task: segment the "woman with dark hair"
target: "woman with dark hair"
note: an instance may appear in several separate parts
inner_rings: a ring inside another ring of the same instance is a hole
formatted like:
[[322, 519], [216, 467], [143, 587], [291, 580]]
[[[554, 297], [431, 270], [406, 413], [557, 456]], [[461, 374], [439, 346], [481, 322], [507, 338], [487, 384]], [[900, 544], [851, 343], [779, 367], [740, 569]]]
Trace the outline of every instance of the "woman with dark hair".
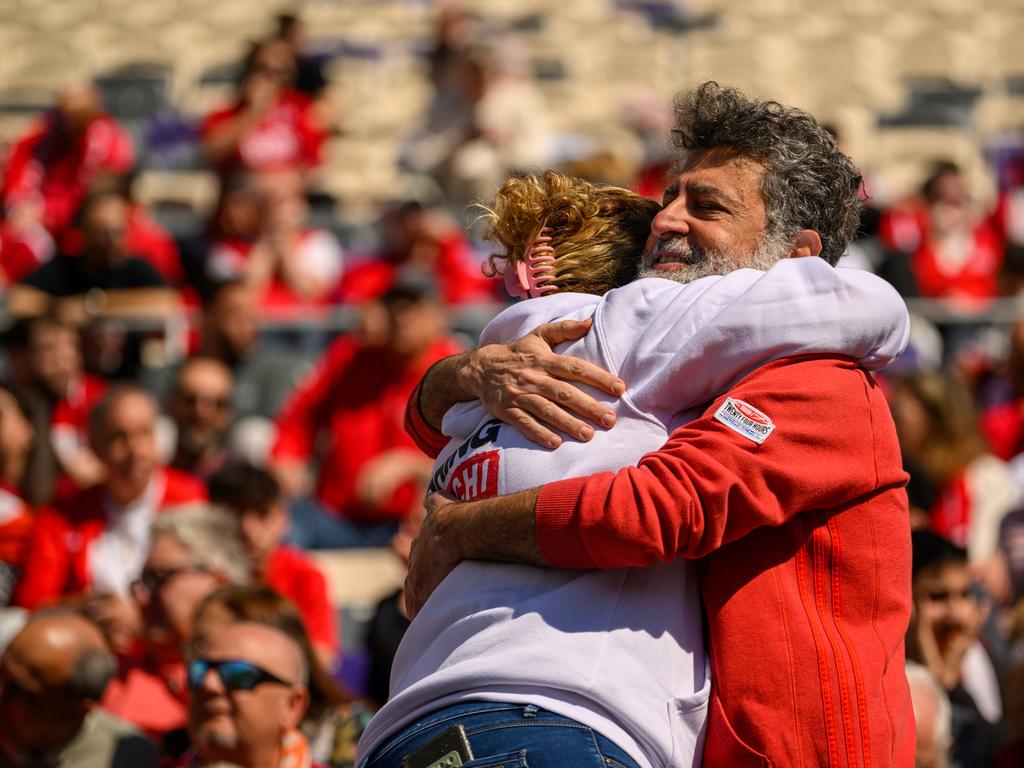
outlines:
[[239, 622], [250, 622], [270, 626], [288, 635], [301, 647], [308, 667], [310, 704], [301, 728], [303, 734], [308, 741], [312, 760], [336, 768], [349, 768], [355, 764], [356, 744], [372, 713], [334, 681], [315, 653], [299, 611], [292, 602], [267, 586], [227, 586], [209, 595], [196, 610], [192, 646], [201, 646], [205, 638], [224, 626]]

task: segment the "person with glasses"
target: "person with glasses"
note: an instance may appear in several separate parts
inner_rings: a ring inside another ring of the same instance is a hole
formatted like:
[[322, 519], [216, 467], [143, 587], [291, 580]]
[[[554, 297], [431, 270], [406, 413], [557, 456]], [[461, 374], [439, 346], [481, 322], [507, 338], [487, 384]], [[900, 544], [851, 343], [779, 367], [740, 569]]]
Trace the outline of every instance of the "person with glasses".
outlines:
[[176, 446], [171, 466], [205, 480], [225, 466], [230, 458], [228, 439], [234, 416], [233, 409], [234, 380], [230, 369], [218, 359], [206, 356], [195, 356], [186, 361], [179, 370], [167, 404], [167, 413], [173, 422], [176, 432]]
[[142, 654], [136, 662], [124, 665], [108, 690], [103, 703], [108, 710], [133, 723], [164, 743], [165, 751], [177, 756], [176, 739], [166, 735], [184, 727], [186, 691], [183, 649], [192, 634], [194, 612], [204, 598], [224, 585], [248, 583], [251, 565], [243, 545], [237, 519], [225, 511], [206, 504], [193, 504], [169, 510], [157, 518], [152, 527], [152, 543], [139, 577], [132, 585], [132, 593], [141, 611], [144, 629]]
[[187, 676], [189, 691], [188, 728], [192, 749], [180, 766], [198, 766], [227, 763], [242, 768], [312, 768], [309, 744], [298, 729], [310, 700], [308, 686], [309, 668], [300, 644], [282, 630], [262, 623], [240, 622], [228, 624], [201, 639], [187, 665]]

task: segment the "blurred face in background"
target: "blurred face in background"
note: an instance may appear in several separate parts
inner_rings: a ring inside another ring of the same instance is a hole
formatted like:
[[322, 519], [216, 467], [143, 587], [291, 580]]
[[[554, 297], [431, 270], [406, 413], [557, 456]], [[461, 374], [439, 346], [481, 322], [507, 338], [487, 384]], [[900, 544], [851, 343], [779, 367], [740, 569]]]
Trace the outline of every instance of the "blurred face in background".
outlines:
[[246, 240], [255, 239], [259, 233], [261, 210], [260, 194], [255, 187], [244, 183], [224, 192], [218, 213], [217, 226], [223, 236]]
[[178, 427], [178, 442], [186, 451], [197, 454], [222, 445], [232, 419], [233, 376], [225, 364], [212, 358], [200, 358], [185, 363], [180, 371], [170, 409], [171, 415]]
[[261, 210], [261, 229], [266, 233], [294, 232], [302, 228], [306, 221], [309, 211], [301, 176], [298, 171], [286, 170], [261, 174], [256, 181], [260, 190]]
[[919, 621], [922, 614], [926, 614], [933, 628], [936, 641], [943, 653], [957, 637], [976, 632], [979, 604], [972, 592], [972, 580], [967, 563], [947, 563], [919, 571], [912, 585], [915, 613]]
[[117, 397], [109, 405], [104, 424], [99, 425], [98, 434], [93, 436], [94, 451], [108, 469], [107, 491], [117, 503], [124, 505], [141, 497], [150, 482], [157, 467], [156, 409], [151, 399], [141, 392], [129, 391]]
[[76, 134], [82, 131], [97, 116], [101, 113], [101, 102], [98, 90], [92, 83], [83, 82], [71, 85], [63, 89], [57, 98], [56, 113], [59, 126], [68, 133]]
[[128, 221], [128, 204], [122, 197], [110, 195], [92, 202], [82, 218], [81, 227], [83, 242], [83, 256], [88, 257], [95, 264], [111, 267], [123, 261], [126, 256], [122, 248], [122, 244]]
[[261, 568], [265, 565], [269, 557], [280, 544], [287, 532], [289, 521], [288, 515], [282, 502], [274, 501], [266, 510], [250, 509], [240, 510], [239, 515], [242, 535], [246, 548], [254, 563]]
[[928, 201], [933, 235], [940, 238], [962, 232], [971, 228], [972, 212], [970, 194], [966, 181], [961, 173], [947, 172], [938, 177], [930, 186], [928, 192]]
[[210, 353], [232, 362], [244, 359], [252, 350], [257, 340], [258, 329], [256, 303], [252, 291], [242, 283], [222, 287], [206, 312], [204, 318], [204, 335]]
[[28, 347], [29, 366], [34, 380], [51, 398], [60, 398], [66, 395], [70, 386], [82, 373], [82, 360], [78, 336], [74, 329], [48, 319], [42, 319], [34, 322], [30, 329]]
[[177, 658], [186, 640], [192, 636], [194, 614], [201, 601], [226, 582], [220, 574], [207, 570], [174, 535], [164, 534], [155, 537], [140, 579], [133, 588], [144, 615], [146, 639], [152, 651], [160, 658]]
[[423, 353], [429, 346], [442, 337], [445, 328], [444, 317], [440, 307], [434, 300], [426, 298], [416, 299], [399, 299], [385, 304], [387, 336], [386, 348], [397, 357], [405, 359], [412, 359]]

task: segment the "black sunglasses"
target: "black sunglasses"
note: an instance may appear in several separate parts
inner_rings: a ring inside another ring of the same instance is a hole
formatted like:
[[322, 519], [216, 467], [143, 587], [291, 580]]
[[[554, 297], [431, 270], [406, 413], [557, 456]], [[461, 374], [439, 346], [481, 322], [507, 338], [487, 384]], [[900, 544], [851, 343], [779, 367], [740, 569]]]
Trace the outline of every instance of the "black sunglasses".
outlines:
[[203, 658], [195, 658], [189, 661], [187, 673], [189, 689], [195, 691], [201, 687], [206, 676], [211, 669], [216, 670], [225, 688], [230, 691], [250, 691], [264, 683], [273, 683], [290, 687], [293, 683], [282, 679], [254, 664], [240, 660], [214, 660]]
[[157, 593], [165, 584], [176, 576], [183, 573], [209, 573], [209, 568], [198, 564], [194, 564], [178, 567], [171, 567], [148, 569], [143, 569], [139, 579], [132, 584], [133, 589], [142, 588], [152, 595]]

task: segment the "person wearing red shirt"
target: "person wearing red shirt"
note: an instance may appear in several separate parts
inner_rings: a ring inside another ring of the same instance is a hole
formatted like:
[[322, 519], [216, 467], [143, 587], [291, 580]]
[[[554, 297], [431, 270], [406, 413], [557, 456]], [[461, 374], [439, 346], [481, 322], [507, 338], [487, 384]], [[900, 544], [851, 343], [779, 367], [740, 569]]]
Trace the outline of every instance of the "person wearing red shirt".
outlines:
[[[637, 466], [559, 482], [509, 496], [462, 504], [431, 496], [406, 583], [406, 600], [412, 615], [457, 562], [474, 558], [567, 568], [614, 568], [644, 566], [681, 557], [696, 559], [706, 618], [713, 679], [704, 753], [706, 765], [914, 765], [914, 720], [904, 670], [904, 639], [910, 616], [910, 530], [898, 440], [885, 398], [875, 380], [851, 360], [823, 355], [777, 360], [751, 373], [714, 401], [680, 417], [665, 446], [644, 456]], [[681, 151], [680, 174], [666, 192], [665, 207], [655, 218], [644, 266], [672, 279], [685, 281], [748, 266], [781, 244], [781, 255], [820, 255], [835, 264], [855, 230], [860, 206], [858, 172], [809, 115], [772, 102], [756, 102], [711, 82], [677, 101], [676, 146]], [[565, 382], [584, 381], [614, 396], [624, 392], [624, 384], [594, 366], [553, 356], [548, 344], [583, 335], [589, 324], [567, 322], [545, 326], [510, 346], [492, 345], [436, 365], [409, 402], [408, 419], [415, 434], [437, 437], [442, 414], [454, 401], [479, 398], [490, 411], [545, 446], [562, 440], [549, 428], [585, 441], [594, 429], [574, 414], [608, 426], [615, 412]]]
[[85, 490], [67, 500], [40, 511], [31, 536], [23, 574], [15, 594], [15, 604], [32, 610], [70, 596], [84, 601], [85, 608], [104, 629], [115, 651], [128, 652], [139, 631], [138, 615], [128, 600], [130, 583], [139, 576], [149, 545], [150, 526], [158, 513], [167, 507], [204, 499], [207, 493], [201, 483], [182, 473], [157, 465], [156, 430], [157, 409], [151, 397], [139, 388], [128, 385], [114, 385], [92, 411], [90, 435], [96, 453], [107, 470], [106, 482]]
[[291, 88], [295, 75], [295, 62], [287, 43], [281, 40], [270, 40], [256, 46], [249, 57], [237, 101], [230, 106], [209, 114], [203, 121], [201, 131], [203, 149], [210, 164], [222, 174], [238, 169], [258, 171], [309, 170], [320, 165], [325, 132], [320, 125], [310, 97]]
[[977, 221], [966, 182], [959, 168], [951, 163], [939, 163], [923, 188], [923, 196], [927, 206], [923, 216], [924, 226], [919, 244], [911, 253], [910, 264], [922, 296], [958, 300], [974, 306], [988, 301], [999, 295], [998, 277], [1003, 258], [1003, 242], [989, 221]]
[[239, 464], [224, 468], [210, 478], [210, 498], [213, 503], [231, 510], [239, 515], [243, 540], [253, 561], [254, 577], [294, 603], [300, 613], [318, 657], [326, 669], [332, 669], [339, 649], [336, 619], [328, 597], [326, 580], [320, 570], [297, 549], [281, 545], [290, 522], [278, 485], [270, 473], [250, 465]]
[[67, 87], [60, 93], [55, 110], [42, 118], [13, 146], [5, 169], [0, 197], [8, 217], [25, 206], [38, 213], [38, 220], [53, 236], [59, 236], [69, 224], [93, 181], [100, 172], [126, 173], [134, 166], [134, 153], [130, 137], [113, 118], [103, 113], [98, 89], [91, 83], [79, 83]]
[[425, 208], [418, 202], [406, 202], [386, 212], [382, 221], [384, 248], [378, 256], [347, 269], [338, 290], [338, 301], [358, 304], [377, 299], [385, 293], [402, 270], [420, 269], [437, 281], [442, 300], [448, 305], [497, 300], [497, 281], [489, 280], [473, 262], [473, 254], [465, 235], [447, 213], [437, 209]]
[[333, 343], [320, 362], [292, 394], [277, 418], [277, 436], [271, 452], [272, 466], [287, 497], [302, 498], [307, 486], [306, 468], [318, 442], [324, 441], [316, 484], [316, 501], [293, 504], [292, 543], [304, 547], [384, 546], [418, 501], [432, 462], [420, 452], [403, 429], [404, 403], [418, 380], [431, 364], [458, 349], [445, 335], [444, 317], [428, 281], [408, 279], [397, 283], [382, 299], [383, 313], [373, 315], [375, 327], [362, 335], [345, 335]]

